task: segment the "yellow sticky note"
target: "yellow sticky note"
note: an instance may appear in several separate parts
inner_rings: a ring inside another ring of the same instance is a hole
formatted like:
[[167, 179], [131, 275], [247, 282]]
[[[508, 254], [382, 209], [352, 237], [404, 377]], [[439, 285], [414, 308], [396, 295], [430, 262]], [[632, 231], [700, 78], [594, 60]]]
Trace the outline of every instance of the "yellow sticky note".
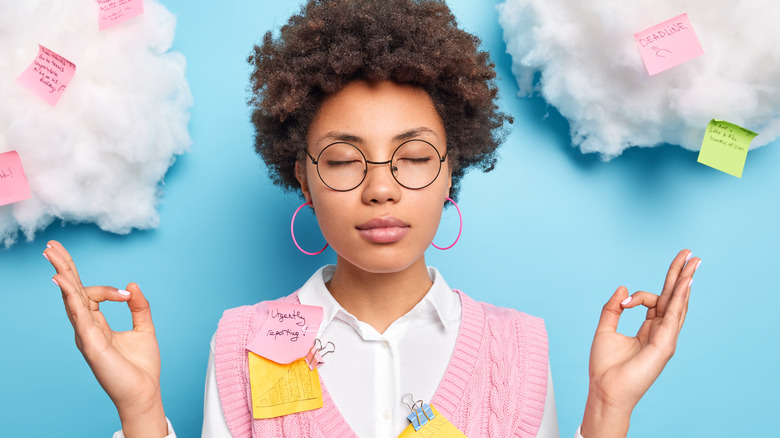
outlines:
[[253, 410], [253, 417], [257, 419], [271, 418], [321, 408], [323, 404], [321, 388], [317, 368], [310, 370], [303, 357], [289, 364], [279, 364], [248, 351], [250, 381]]
[[417, 431], [415, 431], [411, 423], [408, 426], [399, 436], [398, 438], [411, 438], [415, 437], [434, 438], [468, 438], [442, 415], [431, 404], [431, 408], [434, 414], [434, 418], [430, 420]]
[[698, 162], [732, 175], [741, 178], [750, 143], [758, 134], [736, 125], [720, 120], [712, 119], [708, 125], [704, 137], [698, 158]]

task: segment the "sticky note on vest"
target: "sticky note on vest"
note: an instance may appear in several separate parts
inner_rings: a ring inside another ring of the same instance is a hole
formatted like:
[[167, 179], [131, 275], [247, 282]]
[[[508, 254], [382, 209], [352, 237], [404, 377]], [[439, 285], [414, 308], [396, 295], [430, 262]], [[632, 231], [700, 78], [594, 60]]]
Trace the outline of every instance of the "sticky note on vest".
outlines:
[[649, 75], [651, 76], [704, 54], [703, 50], [686, 12], [676, 17], [637, 33], [634, 36], [642, 58]]
[[39, 44], [39, 53], [28, 68], [17, 78], [17, 82], [30, 90], [51, 105], [55, 106], [71, 81], [75, 74], [76, 67], [75, 64], [54, 52]]
[[397, 438], [413, 438], [417, 437], [434, 438], [468, 438], [442, 415], [437, 411], [435, 407], [431, 405], [434, 417], [426, 423], [416, 432], [411, 422], [408, 426]]
[[247, 346], [248, 350], [280, 364], [288, 364], [298, 359], [305, 357], [313, 345], [323, 318], [323, 311], [322, 307], [297, 304], [270, 302], [268, 306], [268, 313], [265, 320], [254, 338]]
[[9, 151], [11, 152], [0, 153], [0, 206], [9, 204], [30, 198], [31, 194], [30, 188], [21, 163], [20, 157], [16, 151]]
[[257, 355], [249, 351], [248, 355], [253, 418], [260, 419], [273, 418], [299, 412], [321, 408], [323, 404], [321, 387], [317, 368], [311, 369], [303, 359], [299, 359], [289, 364], [280, 364]]
[[741, 178], [750, 143], [759, 134], [725, 121], [712, 119], [708, 124], [697, 161], [708, 166], [732, 175]]

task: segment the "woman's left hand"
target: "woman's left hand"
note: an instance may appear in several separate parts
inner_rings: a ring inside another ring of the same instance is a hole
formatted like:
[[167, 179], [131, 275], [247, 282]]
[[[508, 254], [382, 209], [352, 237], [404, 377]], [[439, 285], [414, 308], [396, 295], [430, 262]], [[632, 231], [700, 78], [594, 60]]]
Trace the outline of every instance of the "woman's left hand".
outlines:
[[[700, 259], [691, 257], [690, 250], [682, 250], [675, 258], [671, 264], [660, 296], [652, 293], [639, 291], [629, 297], [627, 289], [621, 285], [603, 308], [591, 349], [589, 369], [590, 385], [581, 432], [583, 438], [612, 437], [626, 437], [631, 413], [638, 402], [659, 375], [675, 351], [678, 337], [686, 316], [693, 274], [700, 264]], [[634, 338], [617, 333], [618, 323], [624, 308], [632, 308], [641, 305], [648, 309], [645, 320]]]

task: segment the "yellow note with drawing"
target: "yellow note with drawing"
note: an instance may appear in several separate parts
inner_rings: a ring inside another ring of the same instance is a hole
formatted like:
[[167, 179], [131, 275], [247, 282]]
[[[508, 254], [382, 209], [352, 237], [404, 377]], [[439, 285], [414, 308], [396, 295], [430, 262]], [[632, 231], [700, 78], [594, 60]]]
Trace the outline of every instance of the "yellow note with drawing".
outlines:
[[321, 408], [323, 404], [321, 388], [317, 368], [311, 370], [303, 358], [296, 360], [289, 364], [279, 364], [249, 351], [248, 355], [251, 392], [254, 418], [259, 419], [271, 418]]
[[400, 434], [398, 438], [412, 438], [416, 437], [431, 438], [468, 438], [442, 415], [431, 405], [434, 417], [426, 423], [416, 432], [411, 424]]

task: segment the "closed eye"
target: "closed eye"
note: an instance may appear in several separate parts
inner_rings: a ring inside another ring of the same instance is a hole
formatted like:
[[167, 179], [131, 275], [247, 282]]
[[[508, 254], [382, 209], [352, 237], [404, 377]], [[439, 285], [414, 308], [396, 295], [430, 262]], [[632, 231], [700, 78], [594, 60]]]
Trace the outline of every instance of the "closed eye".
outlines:
[[431, 157], [422, 157], [420, 158], [400, 158], [399, 161], [407, 162], [413, 164], [420, 163], [418, 164], [423, 164], [428, 162], [431, 161]]
[[327, 165], [336, 167], [337, 166], [344, 166], [353, 164], [357, 163], [362, 164], [362, 161], [358, 160], [342, 160], [338, 161], [334, 160], [327, 160]]

